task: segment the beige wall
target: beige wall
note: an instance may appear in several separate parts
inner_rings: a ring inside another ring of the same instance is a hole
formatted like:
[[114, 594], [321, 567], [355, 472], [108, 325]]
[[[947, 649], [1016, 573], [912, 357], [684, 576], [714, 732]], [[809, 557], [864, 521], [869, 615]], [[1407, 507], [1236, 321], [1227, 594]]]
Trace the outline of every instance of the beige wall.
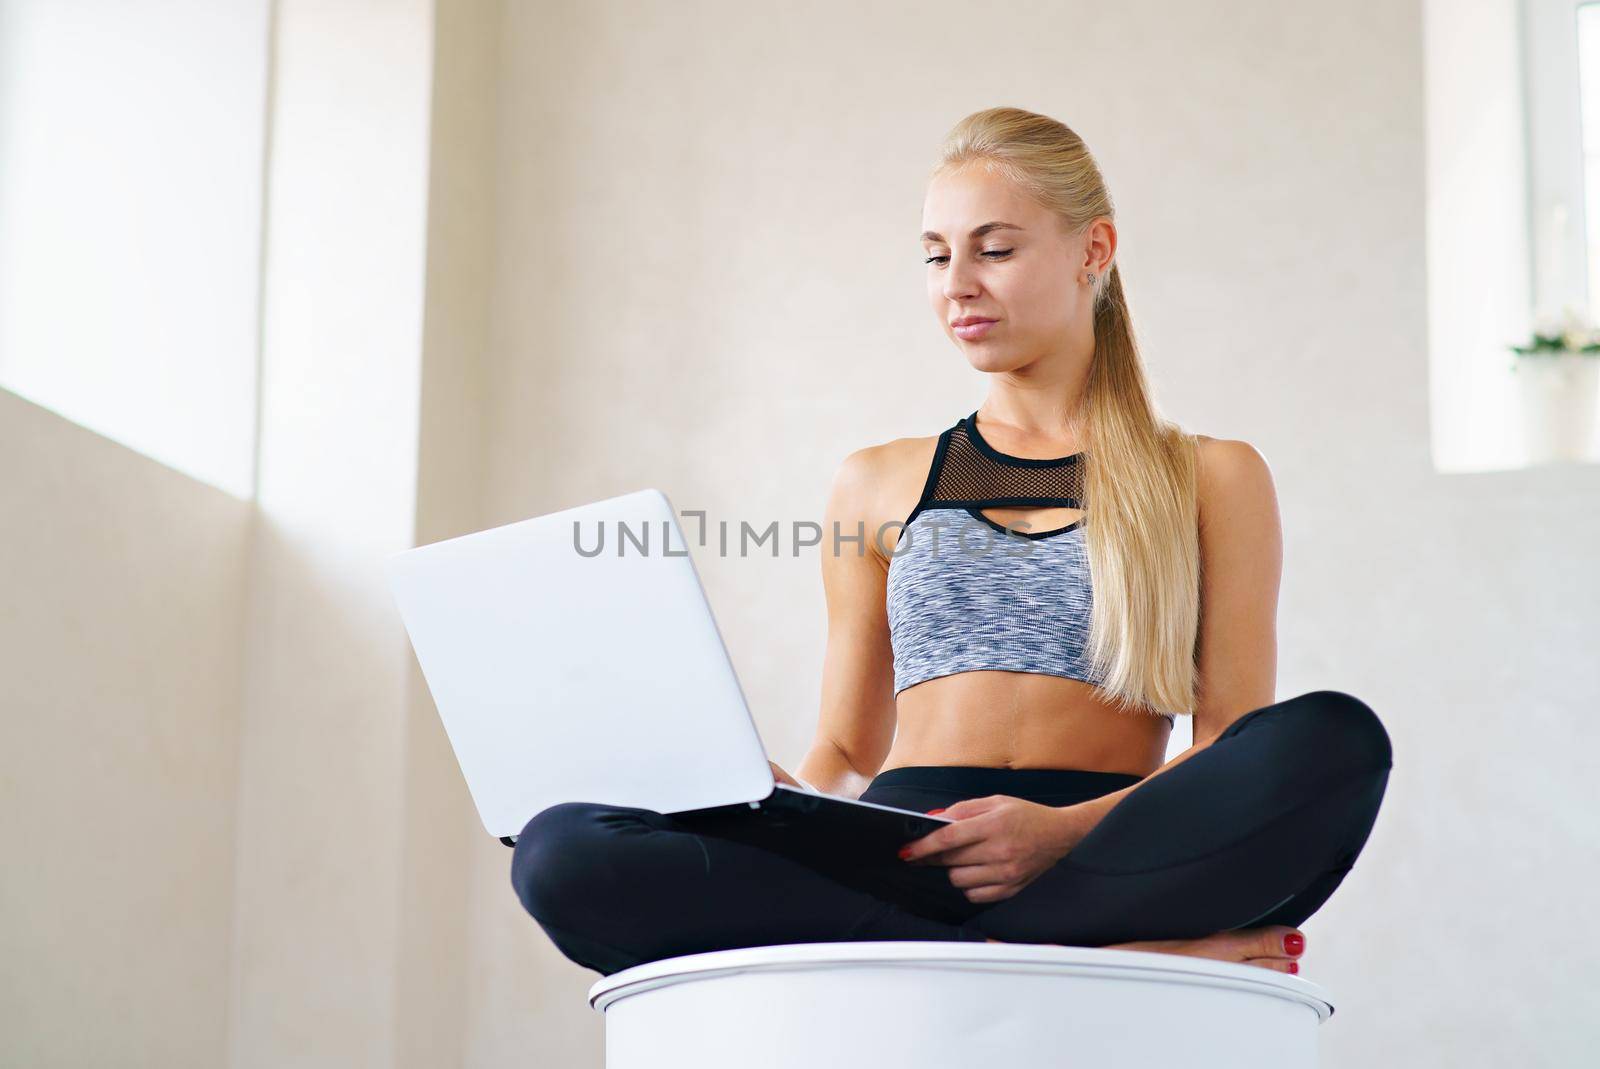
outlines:
[[6, 848], [0, 895], [0, 1065], [37, 1067], [101, 1065], [204, 1066], [220, 1064], [224, 1052], [230, 943], [245, 559], [252, 509], [245, 503], [0, 389], [0, 664], [5, 682], [0, 707], [0, 840]]
[[[439, 0], [436, 11], [431, 132], [427, 273], [420, 400], [415, 543], [424, 544], [482, 529], [483, 441], [480, 419], [485, 407], [484, 356], [489, 343], [494, 214], [498, 4], [471, 0]], [[462, 1064], [468, 1044], [467, 1016], [495, 991], [471, 959], [471, 932], [477, 918], [468, 905], [473, 851], [510, 855], [502, 844], [485, 836], [424, 681], [413, 659], [406, 704], [407, 781], [401, 883], [405, 921], [398, 974], [396, 1065], [428, 1069]]]
[[383, 555], [411, 546], [415, 532], [434, 9], [428, 0], [386, 4], [282, 0], [277, 4], [265, 235], [258, 536], [252, 545], [237, 828], [237, 879], [230, 1029], [232, 1066], [396, 1064], [399, 1044], [401, 973], [417, 930], [434, 922], [410, 913], [423, 898], [403, 878], [416, 822], [425, 836], [437, 816], [410, 806], [409, 700], [412, 659], [381, 569]]

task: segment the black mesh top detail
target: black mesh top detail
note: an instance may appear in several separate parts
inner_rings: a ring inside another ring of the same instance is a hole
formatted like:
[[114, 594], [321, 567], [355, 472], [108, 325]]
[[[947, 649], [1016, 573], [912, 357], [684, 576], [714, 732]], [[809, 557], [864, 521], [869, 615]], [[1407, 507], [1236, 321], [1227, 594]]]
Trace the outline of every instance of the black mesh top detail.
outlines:
[[1016, 507], [1047, 507], [1084, 509], [1084, 473], [1082, 452], [1059, 458], [1037, 459], [1014, 457], [994, 449], [976, 430], [976, 411], [941, 434], [923, 496], [905, 523], [909, 524], [922, 510], [939, 505], [981, 508]]

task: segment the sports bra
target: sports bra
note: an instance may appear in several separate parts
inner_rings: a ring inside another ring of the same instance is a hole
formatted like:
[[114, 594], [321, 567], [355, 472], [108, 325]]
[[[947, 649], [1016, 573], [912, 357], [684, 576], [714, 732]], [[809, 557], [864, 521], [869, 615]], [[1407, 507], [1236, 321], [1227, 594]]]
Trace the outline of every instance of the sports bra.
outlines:
[[1104, 680], [1092, 670], [1086, 651], [1092, 605], [1092, 586], [1082, 517], [1063, 527], [1034, 532], [1018, 519], [1011, 529], [981, 513], [984, 508], [1084, 508], [1083, 453], [1048, 460], [1014, 457], [994, 449], [977, 431], [976, 411], [940, 434], [922, 494], [907, 519], [891, 556], [887, 580], [887, 608], [894, 667], [894, 694], [926, 680], [967, 670], [1003, 670], [1053, 675], [1095, 684]]

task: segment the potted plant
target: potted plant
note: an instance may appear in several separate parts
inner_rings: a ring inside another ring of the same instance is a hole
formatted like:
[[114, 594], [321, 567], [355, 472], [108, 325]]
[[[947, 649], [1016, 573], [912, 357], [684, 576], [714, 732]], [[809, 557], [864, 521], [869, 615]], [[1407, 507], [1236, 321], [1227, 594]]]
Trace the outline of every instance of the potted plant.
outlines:
[[1516, 355], [1511, 369], [1519, 376], [1524, 441], [1532, 461], [1596, 459], [1594, 450], [1597, 398], [1600, 393], [1600, 332], [1576, 309], [1569, 305], [1558, 320], [1547, 316], [1536, 323], [1531, 345], [1509, 347]]

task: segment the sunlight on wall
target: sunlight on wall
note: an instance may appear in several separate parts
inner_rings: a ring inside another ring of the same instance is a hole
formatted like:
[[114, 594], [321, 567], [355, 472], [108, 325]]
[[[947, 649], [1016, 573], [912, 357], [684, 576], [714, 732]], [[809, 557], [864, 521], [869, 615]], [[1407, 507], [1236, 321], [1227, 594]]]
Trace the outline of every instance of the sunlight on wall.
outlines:
[[184, 0], [159, 4], [42, 0], [0, 0], [0, 284], [0, 386], [205, 482], [242, 497], [252, 494], [258, 302], [268, 20], [266, 0]]

